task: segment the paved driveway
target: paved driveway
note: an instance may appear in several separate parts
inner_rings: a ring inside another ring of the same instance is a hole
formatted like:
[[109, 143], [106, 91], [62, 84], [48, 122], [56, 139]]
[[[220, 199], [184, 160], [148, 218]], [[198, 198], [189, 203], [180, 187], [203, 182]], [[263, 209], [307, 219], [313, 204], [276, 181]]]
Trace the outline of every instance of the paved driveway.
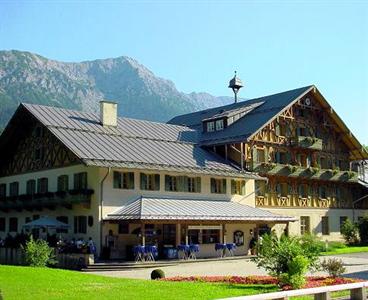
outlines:
[[[165, 271], [166, 277], [179, 276], [193, 276], [197, 275], [201, 276], [222, 275], [235, 275], [239, 276], [260, 275], [266, 275], [265, 271], [257, 268], [257, 266], [251, 261], [243, 259], [237, 260], [223, 260], [206, 262], [186, 263], [178, 264], [173, 266], [161, 267], [159, 268]], [[347, 254], [335, 256], [330, 256], [342, 259], [347, 270], [346, 276], [357, 278], [368, 279], [368, 253], [361, 253], [357, 254]], [[138, 269], [122, 271], [112, 271], [94, 272], [92, 273], [106, 276], [130, 278], [149, 279], [151, 271], [156, 268], [151, 268], [147, 269]], [[314, 273], [313, 275], [324, 275], [323, 271], [318, 273]]]

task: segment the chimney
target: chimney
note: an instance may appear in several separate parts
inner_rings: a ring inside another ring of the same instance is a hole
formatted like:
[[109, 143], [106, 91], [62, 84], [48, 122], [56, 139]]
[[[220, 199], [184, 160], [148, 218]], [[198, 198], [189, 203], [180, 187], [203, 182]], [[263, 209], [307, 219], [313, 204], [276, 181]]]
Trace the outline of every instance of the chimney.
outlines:
[[108, 101], [100, 101], [100, 123], [104, 126], [112, 126], [116, 127], [117, 125], [117, 103]]

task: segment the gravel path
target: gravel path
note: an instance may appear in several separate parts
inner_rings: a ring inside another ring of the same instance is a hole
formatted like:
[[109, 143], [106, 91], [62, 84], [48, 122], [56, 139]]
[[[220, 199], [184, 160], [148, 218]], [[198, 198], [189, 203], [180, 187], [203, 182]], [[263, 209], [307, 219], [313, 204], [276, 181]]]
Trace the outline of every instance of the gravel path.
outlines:
[[[160, 269], [164, 270], [166, 277], [179, 276], [193, 276], [197, 275], [201, 276], [226, 275], [248, 276], [251, 275], [266, 275], [265, 271], [257, 268], [257, 266], [251, 261], [243, 259], [231, 260], [189, 263], [184, 263], [172, 266], [160, 267]], [[355, 254], [347, 254], [332, 256], [337, 258], [342, 259], [347, 271], [345, 276], [349, 277], [367, 279], [368, 281], [368, 253], [357, 253]], [[147, 269], [138, 269], [122, 271], [106, 271], [92, 272], [95, 274], [113, 277], [145, 279], [149, 279], [151, 271], [156, 268], [149, 268]], [[313, 275], [323, 275], [325, 274], [322, 272], [310, 274]]]

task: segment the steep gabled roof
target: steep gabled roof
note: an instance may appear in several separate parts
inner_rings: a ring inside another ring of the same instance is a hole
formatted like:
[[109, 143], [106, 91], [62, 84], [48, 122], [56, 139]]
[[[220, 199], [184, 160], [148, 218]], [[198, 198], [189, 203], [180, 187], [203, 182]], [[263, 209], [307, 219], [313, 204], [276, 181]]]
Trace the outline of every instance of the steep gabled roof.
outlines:
[[[198, 131], [200, 142], [202, 146], [219, 145], [229, 143], [235, 143], [248, 140], [279, 116], [282, 112], [294, 104], [308, 93], [312, 91], [321, 105], [328, 113], [337, 125], [339, 133], [341, 133], [343, 141], [349, 148], [351, 152], [351, 160], [368, 159], [368, 153], [348, 128], [342, 120], [334, 111], [326, 100], [314, 85], [304, 87], [284, 92], [240, 102], [183, 115], [171, 119], [168, 123], [180, 125], [185, 125]], [[244, 116], [229, 126], [220, 131], [208, 132], [203, 132], [203, 128], [202, 121], [215, 119], [219, 116], [228, 116], [225, 114], [242, 109], [249, 110]]]
[[[278, 114], [291, 103], [312, 89], [314, 86], [308, 86], [306, 87], [300, 88], [272, 95], [249, 100], [228, 105], [205, 110], [189, 114], [178, 116], [169, 121], [170, 124], [185, 125], [198, 130], [199, 134], [201, 133], [200, 139], [202, 145], [207, 145], [222, 144], [232, 142], [239, 142], [245, 140], [265, 125], [271, 119]], [[209, 132], [202, 132], [202, 120], [209, 119], [215, 115], [238, 109], [243, 109], [254, 107], [251, 111], [230, 126], [221, 131]]]
[[[16, 113], [29, 114], [35, 118], [51, 132], [59, 141], [79, 158], [86, 165], [106, 167], [120, 167], [157, 170], [159, 169], [180, 172], [188, 172], [226, 176], [254, 178], [262, 178], [255, 174], [248, 172], [240, 172], [238, 168], [230, 164], [220, 157], [205, 150], [198, 145], [198, 136], [196, 131], [188, 127], [124, 118], [119, 118], [117, 127], [105, 127], [100, 124], [98, 116], [94, 114], [46, 106], [29, 104], [22, 104]], [[9, 139], [8, 133], [10, 129], [6, 129], [0, 139], [0, 145], [3, 138]]]

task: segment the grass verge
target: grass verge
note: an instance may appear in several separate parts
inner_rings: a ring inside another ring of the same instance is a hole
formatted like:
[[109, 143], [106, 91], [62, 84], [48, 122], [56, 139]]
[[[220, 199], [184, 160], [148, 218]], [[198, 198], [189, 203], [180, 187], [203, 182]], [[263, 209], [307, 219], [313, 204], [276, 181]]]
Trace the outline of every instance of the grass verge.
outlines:
[[97, 299], [148, 299], [152, 300], [157, 299], [163, 300], [168, 299], [212, 299], [244, 295], [249, 295], [277, 291], [279, 288], [275, 285], [247, 285], [215, 283], [191, 282], [172, 282], [115, 278], [100, 276], [65, 270], [55, 269], [12, 266], [0, 266], [0, 288], [3, 298], [8, 300], [35, 299], [86, 299], [90, 300]]

